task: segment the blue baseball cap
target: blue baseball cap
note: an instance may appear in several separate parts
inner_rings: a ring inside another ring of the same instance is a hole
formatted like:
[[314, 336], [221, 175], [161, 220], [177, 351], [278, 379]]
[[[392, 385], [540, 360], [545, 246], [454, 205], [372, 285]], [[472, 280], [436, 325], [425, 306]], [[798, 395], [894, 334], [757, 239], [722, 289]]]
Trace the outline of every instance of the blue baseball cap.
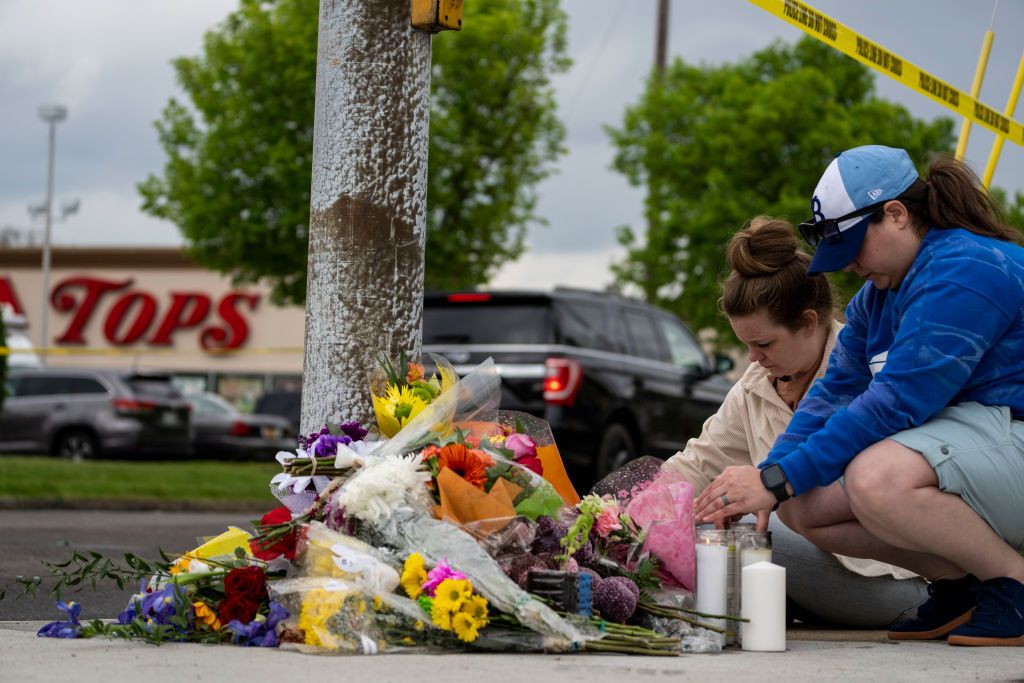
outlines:
[[859, 253], [872, 214], [886, 202], [897, 198], [919, 178], [916, 168], [905, 150], [878, 145], [866, 145], [842, 152], [830, 163], [816, 186], [811, 203], [812, 219], [800, 225], [800, 232], [816, 251], [807, 272], [811, 274], [839, 271], [846, 267]]

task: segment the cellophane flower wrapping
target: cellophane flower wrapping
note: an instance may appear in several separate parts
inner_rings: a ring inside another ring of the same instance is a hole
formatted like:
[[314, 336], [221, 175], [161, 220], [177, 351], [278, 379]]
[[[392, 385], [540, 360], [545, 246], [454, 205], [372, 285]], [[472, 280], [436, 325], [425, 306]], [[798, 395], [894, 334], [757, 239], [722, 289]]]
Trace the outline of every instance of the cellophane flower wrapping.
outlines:
[[354, 537], [333, 531], [320, 522], [313, 521], [309, 523], [298, 546], [298, 550], [291, 575], [338, 579], [347, 584], [379, 593], [389, 593], [395, 591], [399, 583], [399, 572], [386, 561], [383, 552]]
[[292, 616], [284, 622], [285, 629], [282, 635], [282, 647], [295, 648], [307, 653], [328, 654], [376, 654], [432, 645], [456, 646], [454, 639], [433, 626], [417, 603], [392, 592], [378, 591], [367, 586], [327, 577], [299, 577], [272, 582], [270, 589], [272, 598], [284, 606]]
[[627, 514], [647, 533], [643, 548], [659, 560], [665, 578], [691, 591], [695, 590], [696, 579], [695, 533], [693, 519], [693, 487], [678, 474], [670, 471], [663, 471], [648, 487], [632, 498], [626, 509]]
[[[397, 433], [372, 452], [376, 456], [398, 455], [416, 452], [431, 442], [452, 434], [455, 423], [475, 420], [479, 414], [496, 410], [500, 400], [500, 378], [492, 358], [489, 358], [453, 384], [450, 390], [444, 391], [411, 420]], [[441, 359], [434, 362], [446, 362]]]
[[530, 470], [546, 480], [562, 498], [565, 505], [572, 506], [579, 502], [579, 496], [569, 478], [547, 421], [520, 411], [494, 410], [479, 412], [470, 419], [462, 420], [456, 425], [466, 434], [476, 439], [485, 449], [492, 450], [503, 449], [507, 451], [511, 440], [519, 438], [513, 435], [519, 435], [527, 438], [518, 440], [533, 445], [525, 454], [518, 448], [512, 448], [513, 460], [522, 467]]
[[542, 602], [523, 590], [508, 578], [497, 562], [467, 533], [449, 523], [409, 512], [399, 511], [381, 524], [365, 530], [375, 537], [369, 540], [375, 544], [381, 543], [397, 550], [400, 555], [419, 552], [431, 566], [446, 560], [469, 578], [476, 591], [485, 597], [494, 609], [514, 617], [521, 625], [543, 636], [543, 650], [548, 651], [579, 651], [584, 641], [597, 637], [585, 628], [563, 618]]

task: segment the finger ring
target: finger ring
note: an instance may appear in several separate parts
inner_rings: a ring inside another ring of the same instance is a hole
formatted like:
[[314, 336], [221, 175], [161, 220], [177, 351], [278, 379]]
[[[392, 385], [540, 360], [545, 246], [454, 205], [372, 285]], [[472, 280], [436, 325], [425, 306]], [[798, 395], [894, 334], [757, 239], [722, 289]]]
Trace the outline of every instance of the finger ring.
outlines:
[[723, 503], [723, 507], [730, 505], [729, 500], [727, 496], [727, 494], [722, 494], [721, 498]]

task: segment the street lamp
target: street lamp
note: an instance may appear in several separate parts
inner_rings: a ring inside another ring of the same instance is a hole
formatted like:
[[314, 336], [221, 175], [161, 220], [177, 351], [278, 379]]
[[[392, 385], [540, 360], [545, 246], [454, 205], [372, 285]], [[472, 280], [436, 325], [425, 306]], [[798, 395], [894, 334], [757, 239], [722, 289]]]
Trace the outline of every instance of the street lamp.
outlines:
[[60, 105], [45, 105], [38, 108], [38, 113], [40, 118], [49, 125], [49, 143], [47, 181], [47, 189], [45, 203], [45, 228], [43, 244], [42, 273], [43, 299], [41, 325], [41, 341], [40, 360], [44, 366], [47, 362], [48, 330], [49, 294], [49, 281], [51, 262], [51, 231], [53, 216], [53, 187], [56, 132], [56, 125], [67, 118], [67, 109]]

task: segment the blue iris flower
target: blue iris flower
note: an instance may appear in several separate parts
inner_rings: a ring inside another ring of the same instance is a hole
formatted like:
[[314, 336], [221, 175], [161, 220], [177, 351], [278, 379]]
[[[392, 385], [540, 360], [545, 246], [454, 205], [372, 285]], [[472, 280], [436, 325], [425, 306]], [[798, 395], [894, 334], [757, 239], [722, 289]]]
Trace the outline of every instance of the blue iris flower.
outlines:
[[57, 608], [66, 613], [68, 617], [68, 621], [54, 621], [43, 626], [36, 634], [40, 637], [63, 638], [73, 639], [78, 637], [79, 630], [82, 626], [78, 618], [81, 610], [81, 605], [73, 601], [69, 603], [61, 601], [57, 603]]
[[266, 620], [252, 620], [246, 625], [237, 620], [233, 620], [226, 625], [233, 633], [233, 643], [242, 646], [269, 647], [276, 647], [279, 643], [276, 631], [276, 625], [282, 620], [289, 616], [289, 612], [279, 603], [271, 602]]

